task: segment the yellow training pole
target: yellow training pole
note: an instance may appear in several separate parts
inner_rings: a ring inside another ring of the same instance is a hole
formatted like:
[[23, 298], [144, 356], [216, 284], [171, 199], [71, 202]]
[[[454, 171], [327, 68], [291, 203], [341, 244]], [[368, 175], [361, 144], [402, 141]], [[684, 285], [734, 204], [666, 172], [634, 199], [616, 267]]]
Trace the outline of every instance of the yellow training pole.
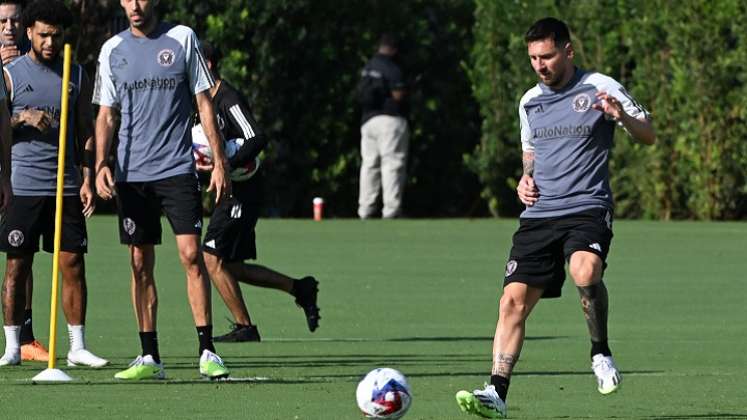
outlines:
[[[49, 337], [49, 357], [48, 368], [33, 379], [39, 380], [68, 381], [70, 377], [55, 368], [56, 358], [56, 343], [58, 284], [62, 218], [64, 186], [65, 163], [68, 122], [69, 94], [69, 87], [71, 67], [71, 44], [65, 44], [61, 96], [61, 114], [60, 121], [57, 181], [56, 188], [56, 202], [52, 280]], [[52, 375], [44, 376], [46, 372]]]

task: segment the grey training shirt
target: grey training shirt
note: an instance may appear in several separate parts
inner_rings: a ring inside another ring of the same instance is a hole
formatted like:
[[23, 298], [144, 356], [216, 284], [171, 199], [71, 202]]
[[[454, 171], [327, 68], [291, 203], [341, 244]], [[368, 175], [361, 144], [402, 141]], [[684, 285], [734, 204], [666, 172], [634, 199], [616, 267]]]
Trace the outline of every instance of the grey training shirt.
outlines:
[[192, 96], [209, 89], [214, 83], [199, 49], [198, 39], [192, 29], [185, 26], [160, 23], [158, 27], [146, 37], [136, 37], [128, 29], [111, 38], [104, 45], [100, 51], [93, 103], [119, 109], [121, 117], [115, 179], [120, 182], [140, 182], [157, 180], [195, 172], [191, 146], [191, 117], [193, 113]]
[[[44, 133], [33, 127], [25, 125], [13, 129], [13, 142], [11, 150], [11, 182], [14, 195], [23, 196], [56, 196], [61, 106], [62, 70], [62, 60], [58, 59], [49, 66], [36, 62], [28, 55], [23, 55], [5, 66], [5, 71], [10, 83], [11, 114], [17, 114], [24, 110], [31, 109], [45, 111], [51, 116], [52, 122], [48, 130]], [[81, 184], [81, 176], [74, 164], [73, 156], [75, 152], [74, 140], [76, 108], [84, 75], [82, 68], [78, 65], [72, 65], [69, 92], [68, 124], [64, 184], [64, 196], [78, 195]]]
[[593, 208], [613, 208], [613, 199], [609, 181], [608, 156], [613, 143], [614, 121], [610, 120], [601, 112], [590, 108], [597, 101], [596, 92], [603, 91], [619, 100], [627, 114], [635, 118], [649, 118], [648, 112], [630, 96], [618, 82], [603, 74], [577, 69], [573, 77], [566, 87], [559, 91], [554, 91], [541, 83], [526, 92], [520, 101], [519, 110], [522, 148], [524, 152], [534, 152], [534, 179], [540, 194], [538, 201], [521, 214], [521, 218], [542, 218], [569, 215]]

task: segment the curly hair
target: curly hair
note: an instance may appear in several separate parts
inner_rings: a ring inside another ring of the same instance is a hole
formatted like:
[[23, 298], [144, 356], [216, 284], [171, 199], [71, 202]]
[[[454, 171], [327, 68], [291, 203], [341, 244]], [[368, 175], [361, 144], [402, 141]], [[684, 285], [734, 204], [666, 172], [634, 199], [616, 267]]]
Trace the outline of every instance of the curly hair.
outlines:
[[73, 15], [63, 2], [58, 0], [36, 0], [31, 3], [23, 10], [21, 19], [23, 26], [27, 28], [33, 26], [38, 21], [54, 26], [60, 26], [63, 28], [67, 28], [73, 24]]

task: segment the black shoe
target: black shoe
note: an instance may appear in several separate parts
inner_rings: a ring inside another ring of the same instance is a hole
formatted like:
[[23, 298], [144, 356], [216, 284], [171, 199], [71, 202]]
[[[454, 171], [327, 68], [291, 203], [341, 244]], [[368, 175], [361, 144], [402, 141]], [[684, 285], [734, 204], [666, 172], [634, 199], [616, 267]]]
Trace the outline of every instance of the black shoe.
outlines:
[[296, 297], [295, 303], [304, 310], [309, 330], [313, 332], [317, 329], [321, 318], [319, 314], [320, 310], [317, 304], [318, 286], [318, 282], [314, 277], [308, 276], [294, 282], [292, 294]]
[[261, 338], [256, 326], [249, 326], [237, 324], [234, 323], [231, 331], [226, 334], [221, 336], [213, 337], [213, 342], [260, 342]]

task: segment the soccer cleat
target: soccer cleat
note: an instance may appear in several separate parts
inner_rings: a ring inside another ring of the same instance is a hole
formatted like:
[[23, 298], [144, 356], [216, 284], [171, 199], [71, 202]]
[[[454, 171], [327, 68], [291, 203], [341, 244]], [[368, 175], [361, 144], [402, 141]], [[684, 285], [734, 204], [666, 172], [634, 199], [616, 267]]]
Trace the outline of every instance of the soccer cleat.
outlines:
[[109, 364], [108, 360], [101, 358], [95, 355], [86, 349], [78, 349], [80, 350], [72, 351], [68, 352], [67, 357], [67, 366], [86, 366], [90, 367], [97, 368], [103, 367]]
[[13, 366], [21, 364], [21, 356], [20, 352], [16, 351], [17, 352], [8, 353], [4, 354], [0, 359], [0, 366]]
[[117, 379], [128, 380], [163, 379], [166, 378], [162, 363], [156, 363], [151, 355], [146, 355], [144, 356], [139, 356], [129, 365], [128, 369], [116, 373], [114, 377]]
[[231, 331], [224, 335], [213, 337], [213, 342], [260, 342], [261, 338], [258, 329], [255, 325], [249, 326], [237, 324], [233, 323]]
[[39, 341], [35, 340], [29, 343], [21, 345], [21, 359], [24, 361], [28, 361], [49, 362], [49, 354], [46, 348], [39, 342]]
[[294, 282], [293, 289], [293, 294], [296, 298], [295, 301], [297, 305], [303, 309], [307, 320], [307, 324], [310, 331], [313, 332], [317, 329], [321, 318], [319, 314], [320, 310], [317, 304], [318, 286], [318, 282], [313, 276], [308, 276]]
[[619, 388], [622, 379], [621, 375], [615, 365], [614, 361], [611, 356], [605, 356], [601, 354], [597, 354], [592, 357], [592, 368], [597, 380], [598, 386], [598, 390], [601, 394], [606, 395], [614, 392]]
[[504, 418], [508, 415], [506, 405], [497, 394], [493, 385], [485, 385], [484, 390], [474, 390], [472, 393], [464, 390], [457, 392], [456, 397], [457, 403], [463, 412], [486, 418]]
[[229, 374], [228, 370], [224, 365], [222, 359], [216, 354], [206, 349], [205, 349], [200, 357], [199, 366], [199, 371], [202, 376], [212, 380], [213, 379], [227, 378]]

